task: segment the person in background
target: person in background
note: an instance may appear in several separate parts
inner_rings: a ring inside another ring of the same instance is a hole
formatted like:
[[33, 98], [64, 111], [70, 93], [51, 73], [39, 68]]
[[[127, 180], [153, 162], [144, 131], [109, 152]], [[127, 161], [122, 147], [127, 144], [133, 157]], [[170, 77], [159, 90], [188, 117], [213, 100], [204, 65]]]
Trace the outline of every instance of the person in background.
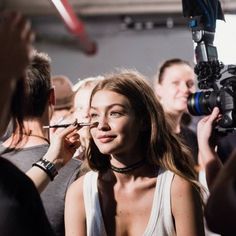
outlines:
[[[104, 77], [102, 76], [98, 76], [94, 77], [89, 77], [82, 80], [79, 80], [73, 87], [73, 89], [75, 93], [74, 100], [74, 112], [73, 114], [75, 119], [79, 122], [86, 123], [90, 122], [89, 113], [89, 103], [91, 94], [93, 89], [100, 80], [104, 79]], [[80, 141], [81, 145], [80, 146], [77, 150], [74, 156], [74, 158], [78, 159], [82, 161], [81, 167], [79, 172], [78, 177], [82, 176], [90, 170], [88, 163], [85, 157], [85, 153], [88, 147], [89, 140], [91, 137], [88, 126], [86, 126], [81, 128], [78, 132], [80, 137]]]
[[[207, 203], [211, 197], [213, 187], [218, 174], [222, 168], [223, 165], [217, 151], [217, 138], [214, 131], [215, 127], [217, 123], [221, 117], [220, 111], [218, 107], [215, 107], [210, 115], [206, 116], [199, 121], [197, 127], [197, 134], [199, 149], [199, 155], [201, 159], [202, 164], [204, 167], [204, 173], [202, 170], [199, 174], [199, 179], [205, 188], [204, 194], [205, 202]], [[206, 235], [211, 235], [215, 236], [219, 235], [209, 224], [206, 217], [205, 223]], [[214, 213], [214, 211], [211, 213], [210, 214]]]
[[[18, 109], [18, 102], [20, 99], [21, 94], [19, 93], [14, 97], [12, 106], [15, 111], [13, 118], [13, 133], [0, 147], [3, 157], [9, 160], [24, 172], [29, 171], [34, 163], [40, 160], [46, 153], [49, 147], [50, 142], [49, 135], [49, 129], [44, 129], [42, 125], [48, 125], [53, 112], [53, 107], [55, 103], [54, 88], [53, 90], [50, 71], [50, 63], [51, 61], [48, 55], [44, 53], [40, 53], [34, 50], [32, 54], [32, 59], [26, 69], [24, 83], [25, 94], [23, 111]], [[64, 204], [65, 194], [68, 187], [76, 178], [81, 162], [74, 159], [64, 159], [64, 166], [58, 164], [57, 171], [61, 172], [51, 183], [49, 177], [39, 185], [37, 185], [38, 181], [37, 182], [32, 179], [35, 182], [39, 192], [42, 192], [41, 197], [49, 220], [56, 235], [61, 236], [65, 234], [64, 229]]]
[[216, 126], [217, 122], [220, 118], [220, 111], [218, 107], [215, 107], [210, 115], [206, 116], [199, 121], [197, 128], [197, 135], [199, 147], [199, 156], [201, 157], [202, 163], [205, 169], [206, 179], [207, 186], [210, 192], [213, 184], [217, 175], [223, 164], [222, 163], [217, 152], [217, 141], [215, 135], [213, 131], [215, 126]]
[[55, 102], [54, 111], [51, 120], [50, 124], [59, 124], [59, 123], [67, 121], [67, 122], [71, 121], [72, 117], [74, 102], [74, 96], [73, 85], [69, 79], [69, 78], [63, 75], [57, 75], [52, 77], [52, 83], [54, 87], [55, 93]]
[[190, 159], [185, 148], [173, 134], [166, 120], [163, 109], [151, 88], [142, 75], [135, 71], [123, 71], [121, 72], [105, 76], [104, 80], [100, 81], [93, 90], [90, 99], [90, 129], [91, 137], [86, 158], [92, 170], [74, 182], [69, 189], [66, 197], [65, 220], [67, 236], [78, 235], [149, 235], [170, 236], [174, 235], [199, 236], [204, 235], [203, 216], [200, 193], [201, 189], [197, 181], [197, 177], [190, 164]]
[[[82, 80], [80, 80], [73, 86], [73, 90], [75, 94], [74, 99], [74, 111], [73, 115], [75, 120], [76, 118], [78, 122], [87, 123], [90, 121], [89, 114], [89, 103], [91, 94], [93, 89], [99, 81], [100, 81], [105, 78], [102, 76], [98, 76], [94, 77], [89, 77]], [[75, 155], [77, 159], [84, 160], [84, 156], [86, 148], [88, 145], [88, 140], [90, 139], [89, 128], [85, 126], [80, 129], [79, 132], [81, 144], [80, 148], [78, 149]]]
[[195, 82], [195, 77], [194, 72], [192, 68], [188, 62], [178, 58], [174, 58], [165, 61], [160, 67], [155, 77], [155, 84], [154, 86], [156, 94], [167, 115], [171, 119], [173, 132], [182, 138], [184, 143], [190, 148], [195, 165], [196, 167], [198, 164], [198, 146], [196, 134], [189, 128], [183, 124], [182, 119], [184, 115], [187, 111], [187, 99], [190, 94], [194, 93], [196, 89]]
[[[204, 149], [208, 144], [209, 135], [207, 131], [212, 124], [212, 120], [216, 118], [215, 116], [206, 122], [205, 118], [199, 121], [196, 128], [198, 132], [197, 134], [188, 127], [183, 124], [183, 120], [186, 116], [187, 108], [187, 100], [190, 94], [194, 93], [196, 91], [194, 71], [188, 62], [178, 58], [174, 58], [164, 62], [161, 66], [156, 76], [155, 91], [163, 107], [165, 112], [172, 122], [172, 130], [180, 137], [190, 150], [195, 163], [195, 169], [198, 174], [199, 182], [204, 186], [205, 190], [203, 195], [205, 203], [209, 195], [209, 190], [208, 190], [211, 179], [214, 178], [214, 174], [208, 164], [213, 156], [200, 156], [204, 153]], [[210, 231], [205, 222], [205, 234], [209, 236], [215, 235]], [[199, 144], [201, 147], [201, 151], [199, 151]]]

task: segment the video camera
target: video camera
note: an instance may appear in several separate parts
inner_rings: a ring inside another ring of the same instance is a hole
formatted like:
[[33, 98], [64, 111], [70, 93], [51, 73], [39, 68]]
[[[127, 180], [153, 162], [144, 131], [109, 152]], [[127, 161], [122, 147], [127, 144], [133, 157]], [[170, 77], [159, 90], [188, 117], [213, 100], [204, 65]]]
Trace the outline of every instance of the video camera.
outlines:
[[219, 107], [222, 116], [217, 125], [216, 129], [221, 132], [231, 132], [236, 131], [236, 65], [225, 65], [218, 60], [218, 55], [216, 47], [213, 44], [216, 25], [216, 19], [224, 20], [224, 16], [219, 0], [182, 0], [183, 11], [183, 15], [189, 18], [189, 26], [192, 31], [192, 38], [196, 45], [195, 50], [196, 64], [194, 71], [197, 76], [198, 84], [200, 91], [190, 95], [188, 99], [188, 109], [191, 114], [198, 116], [211, 114], [212, 111], [215, 106]]

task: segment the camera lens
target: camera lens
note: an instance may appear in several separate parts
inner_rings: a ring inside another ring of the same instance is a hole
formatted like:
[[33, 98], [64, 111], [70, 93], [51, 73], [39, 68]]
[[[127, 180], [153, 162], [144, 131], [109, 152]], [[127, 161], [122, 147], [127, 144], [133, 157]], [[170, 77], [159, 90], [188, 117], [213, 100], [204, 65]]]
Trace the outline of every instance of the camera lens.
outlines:
[[193, 94], [192, 94], [188, 97], [187, 106], [190, 113], [191, 114], [196, 116], [207, 115], [211, 114], [212, 111], [214, 107], [219, 105], [220, 101], [220, 97], [218, 92], [212, 91], [207, 91], [203, 92], [197, 92]]

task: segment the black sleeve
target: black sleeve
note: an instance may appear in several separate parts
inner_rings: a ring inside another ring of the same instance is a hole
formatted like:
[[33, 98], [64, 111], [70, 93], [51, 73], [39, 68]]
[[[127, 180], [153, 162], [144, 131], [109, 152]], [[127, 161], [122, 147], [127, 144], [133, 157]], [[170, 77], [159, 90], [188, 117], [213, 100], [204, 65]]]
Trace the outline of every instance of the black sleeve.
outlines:
[[227, 133], [227, 134], [221, 137], [220, 135], [217, 140], [217, 144], [218, 148], [217, 147], [217, 152], [219, 156], [219, 157], [223, 163], [225, 163], [232, 153], [234, 149], [236, 146], [236, 133]]
[[0, 229], [1, 235], [14, 236], [50, 236], [54, 235], [48, 220], [45, 213], [39, 194], [32, 181], [22, 172], [16, 167], [8, 161], [0, 157]]
[[198, 143], [196, 133], [189, 129], [189, 128], [182, 126], [181, 129], [181, 133], [179, 135], [181, 138], [183, 143], [190, 149], [194, 163], [197, 165], [198, 163]]

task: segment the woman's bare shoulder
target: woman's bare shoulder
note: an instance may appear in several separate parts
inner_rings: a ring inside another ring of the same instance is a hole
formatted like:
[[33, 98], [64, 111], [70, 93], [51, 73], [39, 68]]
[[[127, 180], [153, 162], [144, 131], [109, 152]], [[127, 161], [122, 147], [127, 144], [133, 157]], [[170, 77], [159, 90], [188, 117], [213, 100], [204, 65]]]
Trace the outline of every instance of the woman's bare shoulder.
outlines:
[[68, 189], [67, 194], [68, 195], [80, 196], [82, 197], [83, 193], [83, 187], [84, 177], [86, 176], [82, 176], [80, 177], [72, 183]]
[[193, 183], [178, 175], [175, 175], [173, 180], [171, 190], [172, 208], [173, 211], [180, 208], [184, 205], [189, 207], [196, 204], [200, 204], [200, 193], [198, 192], [196, 187], [194, 187]]
[[194, 188], [192, 183], [184, 178], [178, 175], [174, 175], [172, 186], [172, 194], [176, 195], [180, 195], [187, 192], [192, 192]]

